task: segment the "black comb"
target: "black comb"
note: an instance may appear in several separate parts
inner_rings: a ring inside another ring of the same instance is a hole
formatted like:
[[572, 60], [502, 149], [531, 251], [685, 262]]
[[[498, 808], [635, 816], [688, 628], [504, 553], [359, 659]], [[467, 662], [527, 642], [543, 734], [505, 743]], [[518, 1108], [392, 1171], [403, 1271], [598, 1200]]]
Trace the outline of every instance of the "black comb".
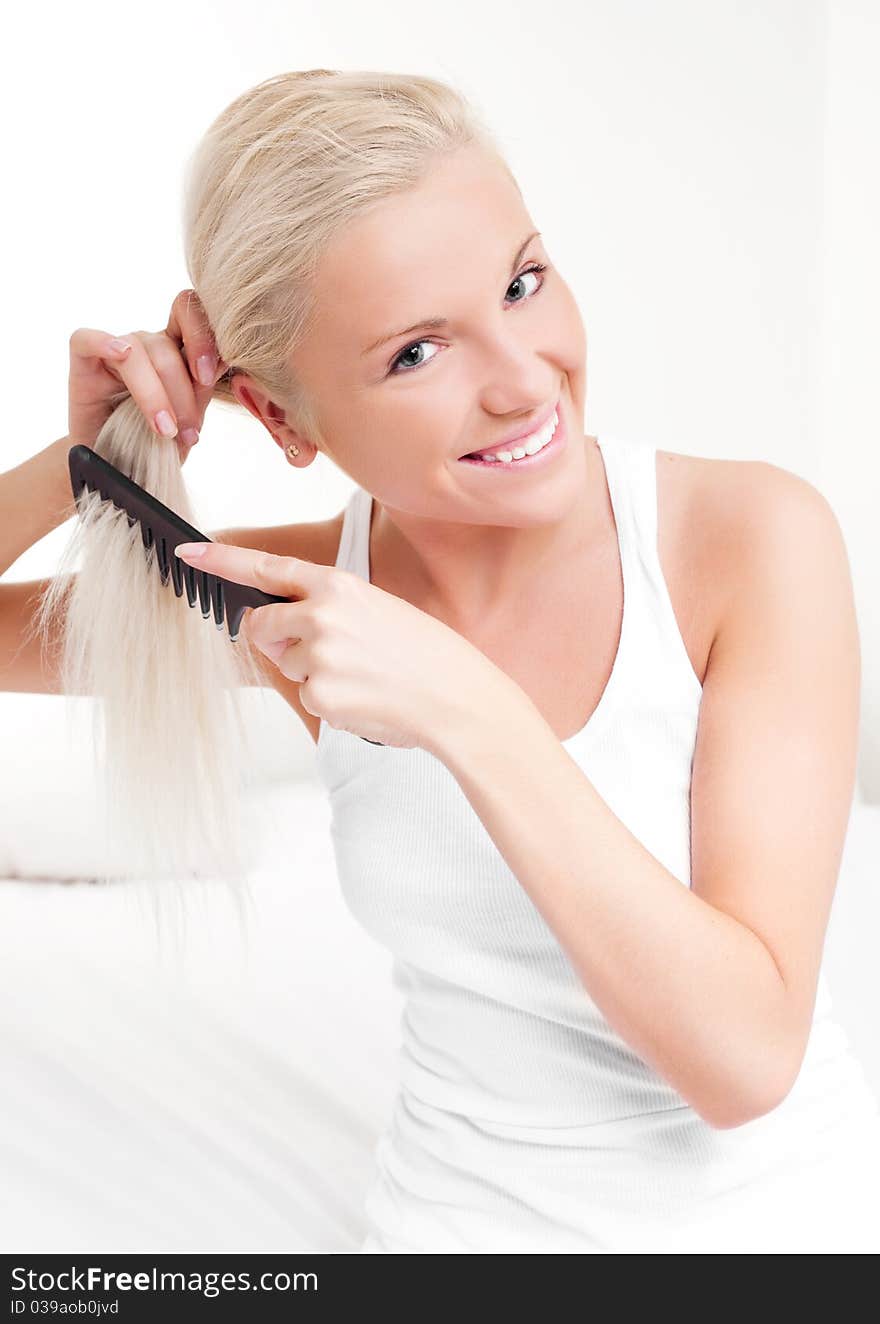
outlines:
[[[203, 618], [208, 619], [212, 614], [217, 628], [222, 629], [226, 624], [232, 643], [238, 639], [242, 617], [247, 608], [298, 600], [266, 593], [252, 586], [239, 584], [224, 577], [188, 565], [173, 553], [180, 543], [213, 541], [90, 448], [78, 443], [69, 450], [68, 458], [72, 492], [77, 503], [84, 488], [94, 491], [126, 513], [130, 527], [139, 522], [145, 551], [154, 546], [162, 584], [166, 586], [171, 582], [177, 597], [182, 597], [185, 591], [190, 608], [199, 602]], [[360, 737], [368, 742], [379, 745], [383, 743]]]

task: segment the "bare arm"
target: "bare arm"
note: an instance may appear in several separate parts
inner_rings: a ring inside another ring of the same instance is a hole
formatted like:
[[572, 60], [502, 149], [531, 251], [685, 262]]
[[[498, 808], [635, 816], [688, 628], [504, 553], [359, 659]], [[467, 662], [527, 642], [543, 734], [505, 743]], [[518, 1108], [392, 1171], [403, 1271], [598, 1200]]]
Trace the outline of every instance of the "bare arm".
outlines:
[[72, 443], [65, 435], [16, 467], [0, 474], [0, 575], [4, 574], [25, 551], [57, 527], [76, 515], [76, 507], [71, 489], [67, 457]]

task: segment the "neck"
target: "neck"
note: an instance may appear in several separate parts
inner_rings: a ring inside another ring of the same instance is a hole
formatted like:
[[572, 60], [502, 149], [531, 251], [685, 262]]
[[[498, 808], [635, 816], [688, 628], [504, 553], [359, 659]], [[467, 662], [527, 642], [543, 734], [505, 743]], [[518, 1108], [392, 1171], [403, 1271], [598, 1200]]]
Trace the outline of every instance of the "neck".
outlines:
[[584, 437], [586, 480], [580, 496], [560, 520], [527, 528], [421, 519], [373, 502], [370, 542], [371, 582], [417, 606], [464, 633], [510, 614], [511, 608], [522, 609], [531, 593], [541, 595], [541, 585], [556, 584], [570, 573], [570, 566], [603, 542], [611, 518], [603, 464], [595, 437]]

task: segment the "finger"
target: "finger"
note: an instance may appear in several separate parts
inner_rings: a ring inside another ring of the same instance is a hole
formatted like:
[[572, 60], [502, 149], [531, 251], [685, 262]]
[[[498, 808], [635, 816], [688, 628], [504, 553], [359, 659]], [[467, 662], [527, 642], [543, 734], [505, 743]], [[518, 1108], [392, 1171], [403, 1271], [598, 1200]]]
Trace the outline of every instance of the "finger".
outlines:
[[308, 604], [302, 598], [299, 602], [281, 603], [270, 603], [254, 608], [246, 609], [240, 627], [246, 638], [273, 660], [289, 645], [310, 637], [312, 633], [306, 613]]
[[[112, 365], [114, 371], [122, 380], [127, 390], [150, 423], [157, 436], [168, 437], [176, 436], [179, 430], [177, 416], [164, 384], [139, 333], [135, 333], [115, 339], [104, 333], [98, 353]], [[74, 334], [80, 338], [75, 346], [73, 336], [70, 347], [78, 354], [87, 353], [89, 343], [81, 331]], [[117, 348], [120, 344], [129, 348], [121, 350]]]
[[174, 300], [165, 333], [181, 346], [193, 379], [202, 386], [213, 387], [217, 379], [226, 369], [227, 365], [220, 359], [210, 324], [200, 299], [193, 288], [180, 291]]
[[327, 574], [332, 568], [295, 557], [276, 555], [249, 548], [207, 540], [203, 542], [177, 544], [174, 550], [181, 559], [199, 569], [222, 576], [233, 582], [258, 588], [264, 591], [297, 600], [315, 590], [324, 582]]
[[260, 636], [255, 638], [253, 628], [246, 633], [249, 641], [281, 669], [281, 659], [287, 655], [283, 667], [284, 674], [291, 680], [300, 678], [295, 674], [297, 657], [301, 659], [305, 656], [301, 647], [303, 642], [302, 638], [284, 635], [279, 638], [264, 639]]
[[[118, 360], [125, 355], [112, 348], [113, 337], [106, 331], [88, 327], [79, 327], [70, 335], [69, 344], [72, 375], [86, 370], [90, 375], [94, 366], [92, 360], [107, 360], [115, 370]], [[116, 344], [127, 344], [126, 338], [121, 338]]]
[[[308, 678], [309, 670], [308, 658], [303, 638], [283, 638], [267, 642], [252, 641], [273, 663], [286, 678], [300, 684]], [[248, 639], [252, 639], [250, 633], [244, 629], [244, 617], [241, 629]], [[265, 608], [249, 609], [248, 615], [256, 611], [263, 612]], [[269, 604], [275, 606], [281, 604]]]
[[309, 677], [309, 666], [308, 657], [303, 640], [287, 640], [276, 645], [276, 655], [271, 659], [286, 678], [299, 684], [304, 683]]
[[175, 343], [164, 332], [146, 337], [146, 349], [161, 380], [171, 403], [174, 416], [178, 422], [181, 439], [189, 446], [195, 443], [202, 426], [210, 393], [200, 391], [203, 399], [199, 400], [185, 360]]
[[288, 679], [301, 682], [308, 672], [304, 670], [306, 654], [302, 646], [305, 638], [311, 636], [305, 601], [297, 603], [270, 603], [259, 607], [246, 609], [240, 623], [239, 630], [246, 640], [266, 656]]

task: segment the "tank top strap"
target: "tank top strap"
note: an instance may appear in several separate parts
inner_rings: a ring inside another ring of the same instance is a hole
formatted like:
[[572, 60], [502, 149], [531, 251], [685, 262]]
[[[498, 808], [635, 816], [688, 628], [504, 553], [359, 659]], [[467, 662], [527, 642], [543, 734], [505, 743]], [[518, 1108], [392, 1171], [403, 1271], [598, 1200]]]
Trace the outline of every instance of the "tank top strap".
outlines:
[[369, 564], [369, 536], [372, 508], [372, 494], [359, 486], [353, 491], [345, 508], [335, 567], [353, 572], [369, 582], [370, 569]]
[[626, 438], [607, 434], [597, 439], [602, 452], [618, 533], [622, 560], [625, 552], [630, 564], [655, 587], [659, 565], [657, 546], [658, 521], [657, 516], [656, 448], [643, 443], [638, 444]]
[[625, 594], [630, 593], [630, 602], [625, 604], [624, 611], [633, 604], [633, 599], [639, 588], [638, 579], [640, 572], [643, 502], [637, 462], [632, 445], [622, 438], [607, 433], [597, 438], [605, 473], [615, 524]]
[[[674, 675], [693, 699], [701, 696], [702, 688], [692, 664], [678, 624], [659, 554], [657, 447], [627, 438], [607, 435], [597, 439], [602, 448], [618, 531], [625, 586], [630, 592], [630, 623], [641, 635], [644, 648], [642, 666], [658, 650], [671, 669], [666, 671], [666, 683]], [[636, 608], [634, 598], [639, 598], [641, 605]]]

